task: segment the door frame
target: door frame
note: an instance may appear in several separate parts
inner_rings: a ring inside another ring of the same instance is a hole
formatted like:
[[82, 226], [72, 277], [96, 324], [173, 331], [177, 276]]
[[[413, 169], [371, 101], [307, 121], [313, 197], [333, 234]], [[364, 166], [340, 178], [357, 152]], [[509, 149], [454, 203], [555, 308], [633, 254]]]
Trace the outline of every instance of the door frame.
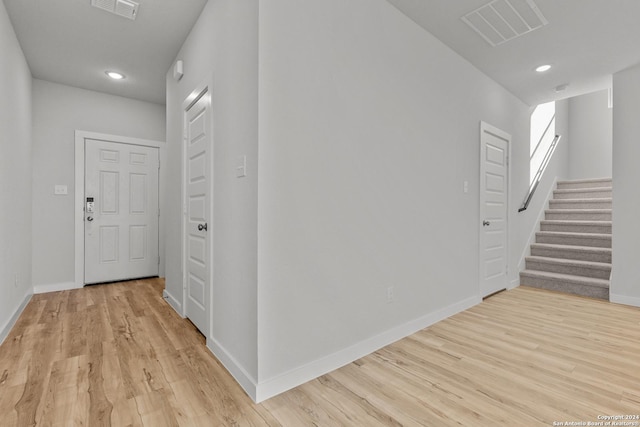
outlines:
[[207, 189], [209, 197], [208, 209], [209, 209], [207, 221], [209, 225], [208, 237], [208, 268], [206, 285], [210, 286], [206, 309], [208, 317], [207, 321], [208, 327], [204, 338], [208, 340], [213, 330], [212, 310], [213, 304], [214, 251], [214, 238], [215, 234], [214, 217], [214, 149], [215, 145], [213, 104], [212, 95], [213, 80], [211, 76], [196, 86], [185, 99], [182, 105], [181, 156], [182, 179], [181, 188], [182, 213], [181, 218], [181, 237], [182, 253], [181, 262], [182, 284], [183, 288], [181, 314], [184, 318], [188, 318], [187, 300], [188, 296], [187, 275], [187, 229], [188, 225], [187, 216], [187, 169], [186, 165], [187, 157], [187, 133], [188, 113], [191, 107], [204, 96], [209, 96], [209, 129], [211, 137], [211, 145], [207, 151], [207, 161], [209, 165], [209, 176], [207, 182]]
[[506, 210], [505, 225], [506, 238], [505, 247], [505, 259], [506, 263], [505, 270], [505, 289], [510, 289], [509, 271], [510, 259], [511, 258], [509, 248], [511, 216], [510, 208], [511, 204], [511, 163], [510, 159], [511, 155], [512, 136], [508, 133], [483, 121], [480, 121], [480, 139], [479, 150], [480, 154], [479, 159], [479, 187], [478, 204], [479, 208], [478, 227], [478, 231], [479, 241], [478, 245], [479, 265], [478, 275], [479, 279], [478, 287], [478, 291], [481, 298], [488, 296], [483, 294], [483, 268], [482, 255], [484, 238], [482, 222], [482, 208], [484, 201], [482, 184], [484, 141], [483, 137], [484, 133], [488, 133], [506, 141], [506, 172], [507, 176], [506, 183], [506, 201], [505, 212]]
[[[84, 230], [84, 208], [85, 186], [85, 141], [88, 139], [98, 140], [109, 142], [133, 145], [138, 145], [158, 148], [160, 164], [162, 164], [163, 148], [166, 145], [164, 141], [149, 140], [145, 139], [99, 133], [80, 130], [75, 130], [75, 176], [74, 180], [75, 192], [74, 208], [75, 252], [75, 266], [74, 283], [76, 288], [80, 288], [84, 286], [85, 273], [84, 262], [85, 253]], [[164, 238], [159, 231], [159, 255], [164, 245]], [[163, 192], [159, 191], [159, 206], [162, 206]], [[159, 190], [162, 184], [162, 179], [159, 173]], [[164, 258], [160, 255], [161, 263]], [[161, 228], [159, 219], [159, 229]]]

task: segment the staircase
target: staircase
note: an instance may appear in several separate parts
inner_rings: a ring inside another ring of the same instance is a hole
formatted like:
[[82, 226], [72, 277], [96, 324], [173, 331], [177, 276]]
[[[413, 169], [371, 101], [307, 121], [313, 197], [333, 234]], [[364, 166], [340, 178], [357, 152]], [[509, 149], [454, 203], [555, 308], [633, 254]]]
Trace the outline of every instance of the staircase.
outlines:
[[536, 243], [531, 245], [531, 256], [526, 257], [526, 269], [520, 273], [520, 282], [523, 285], [609, 300], [609, 281], [611, 270], [612, 180], [608, 178], [558, 182], [553, 198], [549, 203], [549, 209], [545, 211], [545, 219], [540, 222], [540, 231], [536, 233]]

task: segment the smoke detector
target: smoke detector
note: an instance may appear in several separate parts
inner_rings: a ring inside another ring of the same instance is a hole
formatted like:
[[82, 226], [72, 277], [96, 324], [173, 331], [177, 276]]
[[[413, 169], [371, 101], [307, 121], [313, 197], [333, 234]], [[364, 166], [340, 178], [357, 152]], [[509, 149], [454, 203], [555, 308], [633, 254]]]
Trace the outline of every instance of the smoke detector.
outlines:
[[139, 3], [129, 0], [91, 0], [91, 5], [98, 8], [123, 17], [133, 20], [135, 20], [138, 11]]

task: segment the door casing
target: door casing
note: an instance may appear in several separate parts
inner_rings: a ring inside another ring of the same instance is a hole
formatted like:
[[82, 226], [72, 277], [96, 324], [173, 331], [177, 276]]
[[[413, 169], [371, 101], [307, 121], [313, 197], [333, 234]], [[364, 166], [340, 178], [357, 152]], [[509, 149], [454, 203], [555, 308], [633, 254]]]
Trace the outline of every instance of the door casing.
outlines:
[[[75, 173], [74, 186], [75, 184], [74, 201], [75, 259], [74, 288], [80, 288], [84, 286], [84, 278], [85, 274], [84, 257], [85, 248], [84, 237], [84, 215], [85, 179], [85, 140], [92, 139], [127, 144], [155, 147], [159, 149], [160, 159], [162, 159], [163, 150], [165, 143], [161, 141], [98, 133], [80, 130], [75, 130]], [[159, 232], [160, 250], [164, 246], [163, 235]], [[160, 191], [160, 206], [162, 206], [162, 191]]]
[[209, 165], [209, 175], [206, 180], [209, 199], [208, 206], [209, 217], [207, 218], [209, 238], [208, 243], [208, 276], [206, 284], [209, 288], [206, 311], [208, 317], [206, 331], [201, 331], [207, 340], [208, 340], [213, 327], [211, 314], [213, 305], [214, 249], [214, 181], [214, 150], [215, 144], [213, 103], [211, 89], [211, 78], [195, 87], [185, 99], [182, 106], [182, 162], [182, 195], [181, 200], [183, 205], [182, 210], [181, 238], [182, 244], [182, 281], [183, 287], [181, 316], [188, 318], [187, 300], [188, 296], [187, 277], [187, 250], [186, 246], [188, 221], [187, 216], [188, 212], [186, 199], [187, 193], [187, 137], [188, 115], [190, 108], [204, 96], [210, 97], [209, 106], [209, 130], [211, 137], [211, 143], [207, 152], [207, 161]]
[[484, 135], [487, 133], [506, 141], [506, 195], [505, 218], [505, 225], [504, 227], [506, 235], [505, 242], [505, 275], [504, 279], [505, 289], [509, 289], [509, 261], [510, 255], [509, 250], [511, 191], [511, 167], [510, 163], [511, 141], [511, 135], [502, 130], [491, 125], [481, 120], [480, 125], [480, 163], [479, 167], [480, 171], [479, 188], [479, 216], [478, 220], [479, 234], [479, 272], [479, 293], [481, 297], [485, 297], [496, 291], [500, 291], [500, 288], [486, 294], [484, 284], [484, 267], [483, 263], [484, 239], [483, 215], [484, 193], [482, 174], [484, 170], [483, 160], [484, 146]]

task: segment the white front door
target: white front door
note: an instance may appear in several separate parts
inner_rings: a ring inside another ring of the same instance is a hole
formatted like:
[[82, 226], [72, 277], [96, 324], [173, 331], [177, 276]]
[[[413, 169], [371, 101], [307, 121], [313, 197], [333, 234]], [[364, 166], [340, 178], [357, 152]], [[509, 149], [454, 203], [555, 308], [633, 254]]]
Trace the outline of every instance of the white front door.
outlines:
[[210, 95], [205, 91], [194, 104], [188, 107], [185, 114], [185, 137], [184, 160], [185, 182], [185, 258], [184, 262], [186, 283], [185, 314], [204, 335], [208, 337], [209, 323], [210, 274], [209, 270], [210, 258], [210, 242], [212, 230], [210, 216], [211, 161], [210, 156], [212, 147]]
[[158, 275], [159, 265], [158, 232], [158, 182], [159, 154], [157, 148], [96, 140], [86, 139], [85, 144], [85, 280], [87, 284], [117, 281]]
[[481, 125], [480, 192], [480, 289], [482, 298], [486, 296], [506, 288], [508, 283], [507, 274], [508, 259], [507, 254], [508, 230], [507, 224], [508, 194], [508, 150], [511, 137], [506, 133], [483, 122]]

